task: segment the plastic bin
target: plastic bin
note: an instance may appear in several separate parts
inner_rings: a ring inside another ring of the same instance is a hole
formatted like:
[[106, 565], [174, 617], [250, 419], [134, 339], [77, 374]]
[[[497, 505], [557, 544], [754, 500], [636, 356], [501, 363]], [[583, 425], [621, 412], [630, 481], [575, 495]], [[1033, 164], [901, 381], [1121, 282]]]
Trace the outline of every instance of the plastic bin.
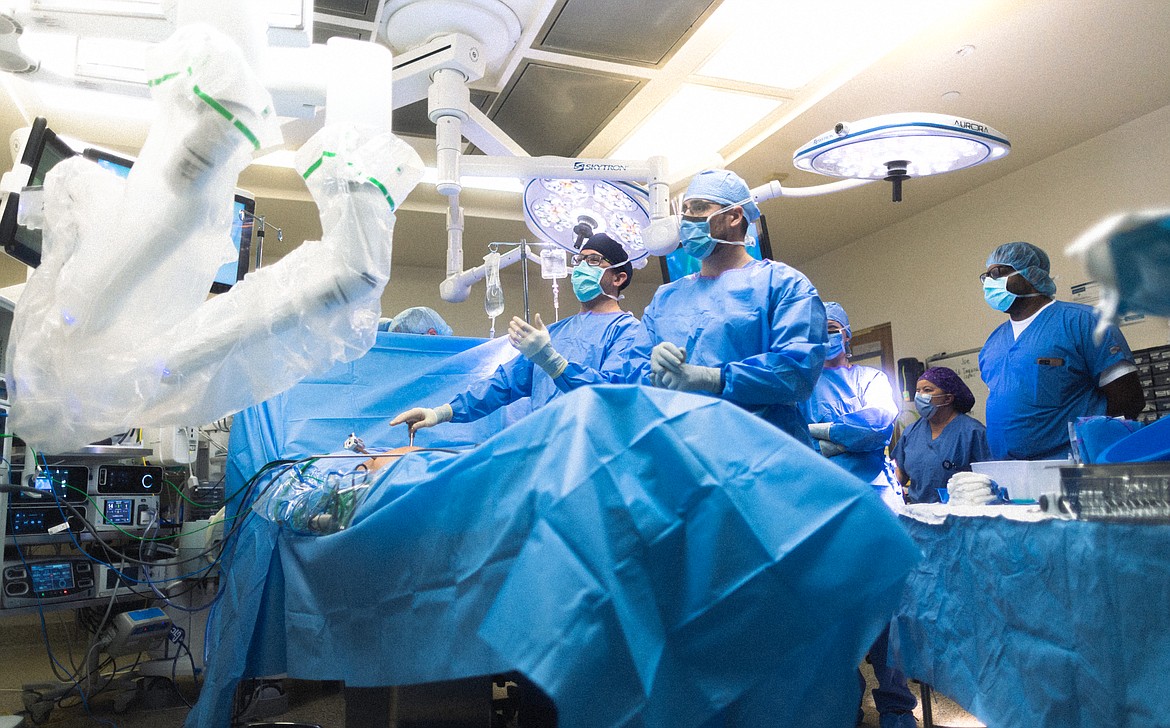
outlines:
[[1007, 498], [1015, 502], [1022, 501], [1035, 502], [1043, 492], [1059, 492], [1061, 483], [1060, 467], [1073, 465], [1070, 460], [1044, 460], [1034, 461], [1010, 460], [1000, 461], [977, 462], [971, 464], [972, 471], [986, 475], [1002, 488], [1007, 490]]

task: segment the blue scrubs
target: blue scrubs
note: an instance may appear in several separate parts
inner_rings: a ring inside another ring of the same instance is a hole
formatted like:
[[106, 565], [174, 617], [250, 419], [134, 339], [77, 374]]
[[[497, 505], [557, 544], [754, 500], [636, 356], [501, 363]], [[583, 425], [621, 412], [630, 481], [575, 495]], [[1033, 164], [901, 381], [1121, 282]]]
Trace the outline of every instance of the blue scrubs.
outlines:
[[752, 412], [812, 447], [806, 422], [797, 405], [809, 397], [823, 365], [827, 333], [824, 307], [814, 287], [802, 273], [782, 263], [762, 259], [712, 278], [694, 274], [660, 287], [643, 315], [643, 329], [631, 350], [626, 375], [628, 382], [650, 384], [650, 352], [656, 344], [668, 340], [686, 351], [688, 364], [721, 368], [724, 386], [720, 397]]
[[1067, 458], [1071, 451], [1067, 424], [1078, 417], [1106, 414], [1106, 399], [1098, 386], [1099, 376], [1113, 365], [1134, 359], [1129, 347], [1117, 326], [1109, 326], [1101, 345], [1094, 344], [1092, 336], [1097, 321], [1094, 309], [1084, 305], [1057, 301], [1040, 312], [1016, 340], [1009, 320], [992, 332], [979, 355], [980, 374], [990, 390], [987, 405], [987, 437], [993, 459], [1037, 460]]
[[453, 422], [471, 422], [524, 397], [530, 397], [533, 411], [540, 408], [561, 394], [580, 386], [622, 382], [622, 368], [628, 351], [641, 327], [637, 318], [628, 312], [597, 313], [584, 311], [548, 326], [551, 344], [570, 364], [555, 381], [524, 356], [519, 355], [499, 366], [490, 378], [478, 383], [451, 400]]
[[888, 376], [878, 368], [859, 366], [826, 368], [817, 382], [812, 395], [801, 407], [808, 423], [831, 423], [829, 436], [832, 441], [845, 447], [847, 451], [831, 458], [835, 463], [864, 481], [876, 486], [895, 487], [896, 480], [885, 450], [894, 431], [894, 424], [900, 412]]
[[937, 489], [947, 487], [947, 482], [955, 472], [971, 471], [970, 463], [992, 460], [984, 425], [968, 415], [960, 413], [946, 425], [938, 437], [933, 439], [929, 422], [924, 419], [917, 420], [907, 428], [892, 449], [892, 456], [898, 465], [910, 478], [909, 501], [916, 503], [940, 502]]

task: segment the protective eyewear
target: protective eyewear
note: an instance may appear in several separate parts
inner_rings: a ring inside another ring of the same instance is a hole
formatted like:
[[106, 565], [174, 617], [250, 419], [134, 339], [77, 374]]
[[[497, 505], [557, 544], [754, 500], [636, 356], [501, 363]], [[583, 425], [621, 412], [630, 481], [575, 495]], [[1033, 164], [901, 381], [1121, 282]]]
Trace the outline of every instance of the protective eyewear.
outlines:
[[707, 220], [714, 216], [728, 211], [736, 207], [740, 207], [752, 201], [752, 198], [747, 198], [736, 203], [727, 205], [699, 198], [683, 201], [680, 211], [683, 218], [694, 222]]
[[994, 265], [986, 272], [980, 274], [979, 278], [982, 283], [988, 279], [997, 280], [1011, 276], [1018, 272], [1009, 266], [999, 265]]
[[572, 263], [574, 266], [579, 265], [583, 262], [595, 267], [599, 267], [603, 264], [611, 264], [608, 260], [601, 255], [596, 253], [583, 255], [579, 253], [572, 256]]

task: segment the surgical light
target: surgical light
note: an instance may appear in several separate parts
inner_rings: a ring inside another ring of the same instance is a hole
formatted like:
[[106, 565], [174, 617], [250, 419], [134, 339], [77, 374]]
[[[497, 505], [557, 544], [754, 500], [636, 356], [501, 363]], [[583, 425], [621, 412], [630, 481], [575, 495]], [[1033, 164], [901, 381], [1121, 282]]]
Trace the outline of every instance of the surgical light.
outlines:
[[794, 152], [794, 163], [797, 168], [830, 176], [853, 179], [886, 180], [893, 182], [893, 201], [901, 201], [901, 182], [907, 179], [943, 173], [973, 166], [1005, 156], [1010, 150], [1010, 143], [1001, 133], [985, 124], [955, 116], [927, 113], [901, 113], [872, 117], [851, 123], [838, 123], [833, 130], [819, 136]]
[[574, 253], [578, 251], [583, 241], [596, 233], [604, 233], [623, 246], [635, 268], [642, 268], [649, 253], [643, 242], [642, 231], [649, 223], [647, 192], [631, 183], [565, 179], [533, 179], [526, 186], [524, 196], [524, 213], [529, 229], [541, 239]]

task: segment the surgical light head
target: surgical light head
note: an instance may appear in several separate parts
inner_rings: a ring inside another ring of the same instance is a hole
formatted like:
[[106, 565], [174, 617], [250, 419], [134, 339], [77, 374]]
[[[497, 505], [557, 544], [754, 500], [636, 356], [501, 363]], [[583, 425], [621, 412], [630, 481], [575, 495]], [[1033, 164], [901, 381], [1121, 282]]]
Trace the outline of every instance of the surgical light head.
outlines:
[[683, 202], [694, 199], [703, 199], [729, 206], [741, 206], [749, 223], [757, 221], [761, 214], [745, 181], [735, 173], [728, 170], [707, 170], [695, 176], [684, 193]]
[[1023, 242], [1012, 242], [999, 245], [986, 260], [987, 267], [994, 265], [1003, 265], [1010, 266], [1033, 285], [1037, 292], [1049, 297], [1055, 296], [1057, 286], [1050, 275], [1050, 259], [1046, 252], [1031, 243]]

